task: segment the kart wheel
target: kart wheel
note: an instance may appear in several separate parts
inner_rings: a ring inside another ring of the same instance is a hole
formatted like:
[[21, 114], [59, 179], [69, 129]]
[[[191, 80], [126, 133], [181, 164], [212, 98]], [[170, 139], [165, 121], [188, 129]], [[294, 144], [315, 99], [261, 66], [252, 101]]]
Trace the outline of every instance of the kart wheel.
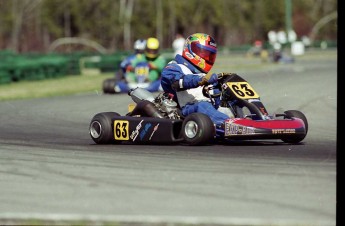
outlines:
[[306, 116], [301, 112], [297, 110], [289, 110], [284, 112], [286, 115], [285, 119], [286, 118], [290, 118], [294, 117], [297, 118], [302, 119], [305, 125], [305, 132], [306, 133], [293, 136], [286, 138], [284, 138], [281, 140], [287, 143], [298, 143], [302, 141], [306, 136], [308, 131], [308, 122]]
[[213, 123], [210, 118], [206, 115], [201, 113], [193, 113], [189, 115], [184, 119], [181, 132], [185, 142], [189, 145], [193, 145], [194, 146], [207, 144], [208, 142], [214, 138], [215, 134], [215, 128]]
[[116, 83], [116, 79], [114, 78], [107, 78], [109, 79], [105, 79], [103, 82], [103, 93], [105, 93], [114, 94], [115, 92], [114, 88]]
[[117, 143], [114, 139], [113, 118], [121, 115], [115, 112], [102, 112], [104, 113], [99, 113], [95, 115], [92, 119], [90, 123], [89, 130], [90, 135], [94, 142], [98, 144], [102, 144]]

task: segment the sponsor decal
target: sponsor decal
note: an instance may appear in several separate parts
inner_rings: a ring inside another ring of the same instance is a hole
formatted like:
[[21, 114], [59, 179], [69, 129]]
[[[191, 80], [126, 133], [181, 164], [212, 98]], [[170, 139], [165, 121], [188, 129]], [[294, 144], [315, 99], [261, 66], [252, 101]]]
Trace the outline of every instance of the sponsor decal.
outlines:
[[150, 136], [149, 139], [150, 141], [151, 139], [154, 134], [158, 129], [159, 125], [159, 122], [153, 129], [153, 131]]
[[238, 135], [248, 135], [255, 134], [255, 129], [256, 128], [243, 126], [241, 125], [234, 124], [230, 121], [236, 121], [236, 119], [231, 119], [225, 122], [225, 130], [224, 132], [225, 136]]
[[145, 124], [144, 128], [140, 133], [140, 140], [143, 140], [143, 138], [147, 133], [149, 129], [152, 125], [151, 123], [146, 123], [148, 124]]
[[142, 126], [142, 122], [145, 120], [141, 120], [139, 124], [137, 125], [135, 130], [131, 133], [130, 137], [134, 142], [137, 137], [139, 133], [139, 129], [140, 130]]
[[227, 119], [225, 123], [229, 123], [230, 124], [242, 119], [238, 118], [229, 118], [231, 119]]
[[216, 43], [214, 43], [210, 41], [209, 44], [212, 46], [216, 47], [217, 46]]
[[275, 134], [291, 134], [296, 133], [295, 129], [272, 129], [272, 133]]
[[202, 60], [198, 63], [198, 67], [204, 69], [205, 67], [205, 62], [206, 61]]
[[224, 83], [223, 85], [222, 83], [222, 89], [227, 89], [228, 87], [228, 85]]
[[191, 54], [187, 52], [186, 55], [189, 59], [193, 59], [194, 58], [192, 54], [191, 56]]
[[196, 37], [201, 41], [206, 41], [207, 39], [207, 35], [205, 34], [200, 33], [196, 34]]

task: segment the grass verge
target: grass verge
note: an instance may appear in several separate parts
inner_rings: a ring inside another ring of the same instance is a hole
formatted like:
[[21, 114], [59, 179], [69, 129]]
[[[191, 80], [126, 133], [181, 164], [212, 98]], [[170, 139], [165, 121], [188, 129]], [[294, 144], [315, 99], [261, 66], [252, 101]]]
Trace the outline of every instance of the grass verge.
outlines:
[[65, 77], [42, 80], [36, 81], [27, 81], [13, 82], [9, 84], [4, 84], [0, 85], [0, 101], [6, 100], [25, 99], [39, 98], [43, 97], [60, 96], [75, 94], [80, 93], [93, 91], [98, 92], [102, 92], [102, 86], [103, 80], [114, 76], [114, 73], [107, 73], [103, 74], [98, 74], [65, 76]]

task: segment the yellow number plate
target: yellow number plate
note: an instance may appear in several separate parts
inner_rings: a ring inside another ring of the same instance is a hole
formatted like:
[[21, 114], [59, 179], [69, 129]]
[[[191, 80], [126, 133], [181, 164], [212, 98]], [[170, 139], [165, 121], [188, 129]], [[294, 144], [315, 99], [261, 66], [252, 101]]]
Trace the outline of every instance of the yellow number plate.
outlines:
[[149, 68], [147, 67], [139, 67], [135, 68], [135, 74], [138, 76], [148, 76], [149, 72]]
[[115, 120], [114, 123], [114, 139], [117, 140], [129, 140], [129, 121], [125, 120]]
[[245, 82], [226, 82], [227, 86], [231, 89], [236, 96], [241, 99], [250, 99], [259, 98], [259, 96], [255, 91], [250, 85], [249, 83]]

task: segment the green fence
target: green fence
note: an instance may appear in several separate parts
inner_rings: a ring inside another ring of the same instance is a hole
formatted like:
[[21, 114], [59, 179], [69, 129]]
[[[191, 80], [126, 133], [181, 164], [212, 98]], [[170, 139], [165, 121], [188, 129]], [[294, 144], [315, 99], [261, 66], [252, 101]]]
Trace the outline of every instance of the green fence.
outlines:
[[120, 64], [123, 59], [125, 59], [126, 56], [128, 56], [128, 53], [124, 53], [120, 52], [120, 53], [104, 55], [102, 55], [98, 64], [98, 68], [99, 68], [101, 72], [114, 72], [120, 68]]
[[16, 54], [9, 51], [0, 51], [0, 84], [15, 82], [26, 80], [39, 80], [64, 76], [69, 75], [80, 75], [80, 71], [78, 63], [79, 61], [78, 57], [60, 55], [58, 54]]
[[98, 68], [102, 72], [112, 72], [118, 70], [123, 59], [131, 53], [125, 52], [118, 52], [111, 54], [100, 54], [81, 52], [76, 52], [69, 54], [52, 53], [46, 54], [35, 53], [19, 54], [6, 50], [0, 51], [0, 84], [4, 84], [13, 82], [17, 82], [27, 80], [38, 80], [54, 78], [73, 75], [81, 75], [81, 59], [85, 59], [87, 57], [97, 57], [98, 61], [86, 61], [84, 66], [88, 68]]

